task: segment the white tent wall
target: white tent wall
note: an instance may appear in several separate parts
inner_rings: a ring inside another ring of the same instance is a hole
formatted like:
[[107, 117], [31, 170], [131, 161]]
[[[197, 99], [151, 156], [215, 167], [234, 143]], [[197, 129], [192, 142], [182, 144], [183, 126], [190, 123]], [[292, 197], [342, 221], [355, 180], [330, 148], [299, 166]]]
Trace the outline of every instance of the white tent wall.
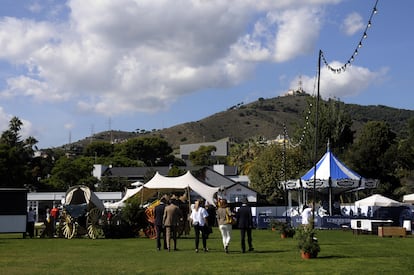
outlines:
[[180, 190], [184, 191], [188, 189], [191, 189], [202, 197], [210, 204], [215, 205], [214, 199], [214, 195], [219, 191], [219, 187], [212, 187], [196, 179], [188, 170], [187, 173], [181, 176], [175, 177], [170, 177], [162, 176], [157, 171], [152, 179], [142, 186], [135, 189], [128, 189], [127, 192], [120, 202], [124, 203], [128, 198], [135, 196], [140, 196], [142, 204], [145, 200], [146, 201], [157, 193], [161, 190], [167, 192], [169, 191]]
[[157, 172], [153, 178], [144, 185], [144, 188], [150, 189], [161, 190], [185, 190], [189, 188], [200, 195], [202, 197], [209, 203], [215, 205], [214, 200], [214, 194], [219, 191], [219, 187], [212, 187], [200, 181], [192, 175], [190, 171], [187, 171], [187, 173], [181, 176], [175, 177], [167, 177], [161, 175]]

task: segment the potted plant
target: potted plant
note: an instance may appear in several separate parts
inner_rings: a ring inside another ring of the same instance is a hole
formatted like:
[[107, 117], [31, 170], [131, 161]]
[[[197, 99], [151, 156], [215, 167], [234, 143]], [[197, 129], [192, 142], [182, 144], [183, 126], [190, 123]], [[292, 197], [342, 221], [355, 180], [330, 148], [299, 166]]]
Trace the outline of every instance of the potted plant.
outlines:
[[292, 237], [295, 235], [295, 229], [291, 227], [289, 223], [276, 220], [272, 220], [270, 223], [272, 230], [277, 230], [280, 234], [281, 238]]
[[320, 247], [318, 243], [318, 241], [316, 237], [316, 232], [312, 225], [313, 224], [309, 224], [304, 226], [300, 226], [297, 230], [298, 248], [300, 249], [302, 258], [307, 259], [312, 258], [316, 258], [318, 254], [320, 251]]

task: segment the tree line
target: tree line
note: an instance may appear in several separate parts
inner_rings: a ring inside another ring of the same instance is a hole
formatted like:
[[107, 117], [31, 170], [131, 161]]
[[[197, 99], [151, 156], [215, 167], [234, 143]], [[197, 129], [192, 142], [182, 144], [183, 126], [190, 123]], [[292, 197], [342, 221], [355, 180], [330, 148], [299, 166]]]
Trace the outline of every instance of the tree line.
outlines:
[[[357, 135], [352, 127], [352, 121], [340, 102], [333, 100], [321, 101], [317, 130], [315, 115], [307, 119], [306, 132], [301, 125], [297, 125], [295, 133], [291, 133], [284, 143], [267, 143], [260, 137], [253, 137], [244, 143], [231, 143], [230, 154], [227, 158], [214, 156], [215, 147], [211, 146], [203, 146], [191, 153], [189, 159], [194, 166], [206, 166], [218, 163], [237, 166], [240, 173], [249, 176], [252, 188], [262, 195], [264, 201], [277, 204], [285, 202], [285, 195], [280, 183], [287, 179], [297, 179], [313, 166], [316, 154], [318, 160], [326, 151], [326, 146], [329, 141], [331, 151], [348, 166], [365, 178], [380, 179], [380, 184], [376, 192], [400, 200], [403, 194], [414, 192], [414, 118], [410, 119], [403, 134], [398, 135], [392, 131], [390, 125], [383, 121], [367, 121]], [[10, 120], [8, 129], [2, 132], [0, 139], [0, 187], [21, 187], [41, 191], [65, 191], [71, 186], [81, 184], [86, 185], [96, 191], [120, 191], [129, 185], [126, 179], [103, 177], [101, 181], [92, 176], [93, 164], [111, 165], [115, 167], [144, 167], [167, 166], [173, 167], [170, 171], [171, 175], [181, 175], [184, 171], [177, 167], [186, 166], [185, 161], [174, 156], [172, 147], [161, 137], [142, 137], [132, 138], [125, 142], [116, 144], [104, 141], [94, 141], [75, 153], [71, 149], [53, 148], [40, 151], [36, 150], [37, 141], [33, 136], [23, 140], [20, 134], [22, 123], [16, 116]], [[314, 105], [315, 98], [309, 97], [310, 103]], [[317, 147], [315, 152], [315, 135], [318, 139]], [[149, 180], [156, 170], [147, 176]]]

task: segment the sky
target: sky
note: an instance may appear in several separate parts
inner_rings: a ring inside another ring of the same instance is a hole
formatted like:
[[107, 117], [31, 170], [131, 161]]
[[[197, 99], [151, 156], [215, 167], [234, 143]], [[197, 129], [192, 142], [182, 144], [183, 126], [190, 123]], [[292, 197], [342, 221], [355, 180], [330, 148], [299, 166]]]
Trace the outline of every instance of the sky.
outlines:
[[[208, 0], [1, 0], [0, 5], [0, 131], [7, 130], [10, 119], [16, 115], [23, 123], [21, 138], [32, 136], [38, 140], [37, 148], [50, 148], [76, 141], [106, 130], [136, 131], [168, 128], [178, 124], [200, 120], [242, 102], [249, 103], [261, 98], [272, 98], [283, 95], [290, 89], [298, 89], [300, 85], [307, 93], [315, 95], [320, 50], [323, 54], [321, 60], [320, 95], [324, 98], [336, 98], [344, 102], [365, 105], [383, 105], [410, 110], [414, 109], [414, 92], [413, 58], [414, 38], [412, 34], [414, 1], [410, 0], [391, 1], [387, 0], [240, 0], [236, 1]], [[331, 69], [345, 68], [336, 73]]]

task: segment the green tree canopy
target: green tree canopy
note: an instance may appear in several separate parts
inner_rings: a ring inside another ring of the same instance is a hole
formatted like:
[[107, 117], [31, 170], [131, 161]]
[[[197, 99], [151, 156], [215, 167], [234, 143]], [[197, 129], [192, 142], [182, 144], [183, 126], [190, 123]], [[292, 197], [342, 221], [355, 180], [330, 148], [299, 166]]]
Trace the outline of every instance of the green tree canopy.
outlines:
[[285, 193], [280, 183], [288, 179], [297, 178], [300, 170], [303, 166], [303, 161], [302, 154], [299, 148], [290, 148], [285, 151], [281, 145], [275, 144], [264, 148], [260, 155], [254, 160], [249, 176], [251, 183], [251, 187], [259, 193], [265, 196], [268, 202], [281, 204], [285, 203]]
[[196, 165], [202, 166], [206, 166], [211, 165], [215, 163], [215, 159], [213, 157], [212, 153], [216, 151], [216, 147], [214, 146], [205, 146], [203, 145], [199, 147], [199, 149], [190, 153], [189, 158], [193, 165], [198, 166]]
[[52, 173], [50, 177], [44, 180], [45, 183], [51, 187], [57, 190], [66, 191], [70, 187], [76, 185], [85, 185], [95, 191], [95, 185], [98, 180], [92, 176], [93, 166], [93, 158], [87, 157], [79, 157], [74, 159], [69, 157], [62, 157], [56, 161], [55, 165], [52, 170]]
[[395, 176], [394, 172], [396, 168], [397, 148], [395, 141], [396, 135], [391, 131], [389, 126], [386, 122], [380, 121], [371, 121], [366, 123], [354, 143], [350, 148], [348, 152], [347, 158], [351, 164], [352, 168], [364, 177], [378, 179], [381, 181], [379, 190], [385, 195], [391, 195], [394, 188], [398, 187], [398, 181]]
[[[354, 132], [351, 130], [352, 122], [350, 115], [345, 112], [343, 103], [339, 101], [331, 99], [327, 101], [320, 100], [319, 105], [319, 114], [317, 134], [318, 132], [318, 140], [317, 157], [321, 157], [326, 151], [326, 147], [329, 140], [332, 150], [336, 155], [341, 156], [353, 142], [353, 138]], [[305, 126], [306, 128], [304, 133], [302, 128], [298, 129], [296, 137], [299, 141], [301, 136], [303, 141], [302, 141], [301, 146], [304, 153], [304, 158], [309, 164], [313, 164], [314, 160], [316, 117], [316, 97], [309, 97], [309, 105], [313, 107], [303, 115], [307, 117], [308, 125]]]
[[119, 154], [134, 160], [140, 160], [144, 162], [147, 166], [151, 166], [168, 165], [174, 161], [174, 158], [171, 154], [173, 151], [166, 140], [158, 137], [140, 137], [129, 140], [125, 143], [119, 145]]
[[83, 154], [84, 156], [95, 157], [109, 157], [113, 155], [114, 149], [114, 145], [109, 142], [103, 141], [94, 141], [86, 146], [84, 149]]
[[23, 124], [17, 117], [13, 117], [9, 123], [9, 128], [3, 132], [0, 138], [0, 186], [7, 187], [28, 187], [34, 185], [36, 182], [32, 174], [33, 147], [38, 141], [33, 137], [29, 137], [23, 141], [20, 134], [21, 128]]

